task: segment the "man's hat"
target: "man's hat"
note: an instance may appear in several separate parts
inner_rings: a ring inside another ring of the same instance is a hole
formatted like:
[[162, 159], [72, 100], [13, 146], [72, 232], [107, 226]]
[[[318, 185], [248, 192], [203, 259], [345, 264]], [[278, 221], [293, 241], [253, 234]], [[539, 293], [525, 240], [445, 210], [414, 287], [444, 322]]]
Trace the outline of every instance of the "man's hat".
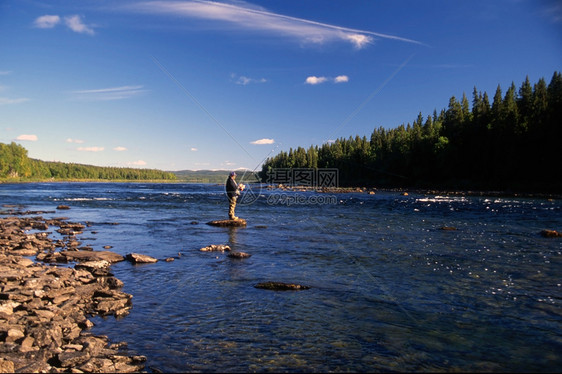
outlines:
[[236, 176], [236, 174], [233, 170], [231, 173], [230, 171], [230, 176]]

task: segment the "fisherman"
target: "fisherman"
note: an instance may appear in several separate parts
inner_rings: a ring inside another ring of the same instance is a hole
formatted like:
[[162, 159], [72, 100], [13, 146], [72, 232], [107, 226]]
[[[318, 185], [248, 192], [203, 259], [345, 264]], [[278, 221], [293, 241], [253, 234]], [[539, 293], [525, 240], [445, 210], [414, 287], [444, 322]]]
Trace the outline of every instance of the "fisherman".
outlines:
[[240, 191], [244, 190], [245, 186], [242, 184], [238, 185], [235, 179], [237, 174], [233, 171], [230, 173], [225, 186], [227, 195], [229, 202], [229, 220], [236, 220], [239, 218], [235, 216], [235, 210], [237, 198], [240, 194]]

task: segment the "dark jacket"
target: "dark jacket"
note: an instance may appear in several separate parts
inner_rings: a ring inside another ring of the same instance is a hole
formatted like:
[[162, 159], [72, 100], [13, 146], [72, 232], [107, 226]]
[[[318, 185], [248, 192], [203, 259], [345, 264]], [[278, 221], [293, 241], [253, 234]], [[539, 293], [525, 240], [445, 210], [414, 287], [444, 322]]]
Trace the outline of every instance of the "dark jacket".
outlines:
[[228, 177], [227, 181], [225, 186], [227, 194], [229, 199], [231, 199], [236, 196], [237, 196], [238, 185], [235, 180], [231, 177]]

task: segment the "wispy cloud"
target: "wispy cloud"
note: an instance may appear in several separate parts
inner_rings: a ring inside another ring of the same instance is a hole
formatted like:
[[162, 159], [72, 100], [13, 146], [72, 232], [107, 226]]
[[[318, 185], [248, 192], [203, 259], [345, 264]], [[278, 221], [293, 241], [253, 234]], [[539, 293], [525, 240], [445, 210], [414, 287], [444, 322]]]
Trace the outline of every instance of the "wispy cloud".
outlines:
[[266, 83], [268, 79], [262, 78], [251, 78], [244, 76], [243, 75], [239, 76], [233, 73], [231, 76], [235, 83], [241, 85], [246, 85], [254, 83]]
[[60, 21], [60, 16], [56, 15], [44, 15], [35, 19], [34, 24], [35, 27], [40, 28], [52, 28], [56, 26]]
[[262, 139], [261, 139], [250, 142], [252, 144], [259, 145], [272, 144], [274, 143], [274, 139], [264, 138]]
[[198, 150], [198, 148], [192, 147], [191, 146], [190, 151], [195, 152], [199, 151]]
[[[17, 104], [25, 102], [29, 100], [28, 98], [16, 98], [4, 97], [0, 97], [0, 105], [4, 105]], [[0, 92], [8, 91], [9, 87], [1, 85], [0, 86]], [[12, 72], [6, 72], [6, 75], [10, 73]], [[0, 75], [2, 75], [1, 72]]]
[[0, 71], [0, 75], [8, 75], [12, 74], [12, 71]]
[[315, 76], [310, 76], [306, 78], [305, 83], [305, 84], [314, 85], [321, 84], [327, 82], [340, 83], [344, 83], [349, 81], [349, 77], [345, 75], [341, 75], [334, 78], [325, 77], [323, 76], [319, 77]]
[[544, 3], [543, 11], [542, 11], [545, 16], [550, 19], [551, 22], [556, 23], [562, 23], [562, 3], [558, 0], [547, 0], [542, 2]]
[[79, 33], [83, 33], [91, 35], [94, 35], [95, 33], [92, 27], [85, 24], [83, 22], [80, 16], [78, 15], [71, 15], [73, 16], [69, 16], [65, 17], [65, 23], [68, 28], [69, 28], [73, 31]]
[[15, 140], [20, 141], [37, 141], [38, 139], [37, 135], [29, 134], [24, 134], [17, 136]]
[[75, 148], [79, 151], [84, 152], [102, 152], [106, 148], [102, 147], [92, 146], [94, 147], [81, 147]]
[[[95, 33], [92, 25], [86, 25], [83, 21], [81, 15], [72, 15], [64, 17], [64, 25], [65, 25], [74, 32], [87, 34], [90, 35], [94, 35]], [[39, 17], [35, 19], [33, 24], [36, 28], [40, 28], [45, 29], [53, 28], [59, 24], [61, 24], [61, 17], [58, 15], [45, 15]]]
[[77, 90], [72, 92], [78, 100], [94, 101], [98, 101], [117, 100], [130, 98], [144, 93], [147, 90], [144, 90], [142, 85], [138, 85], [136, 86], [126, 86], [107, 88], [100, 89], [82, 90]]
[[66, 141], [68, 143], [73, 143], [80, 144], [84, 143], [84, 141], [79, 139], [77, 139], [67, 138]]
[[229, 4], [203, 0], [186, 0], [182, 1], [149, 1], [137, 3], [130, 6], [131, 9], [152, 14], [156, 13], [215, 21], [219, 23], [228, 23], [242, 29], [257, 30], [268, 32], [272, 34], [292, 37], [302, 42], [307, 42], [319, 44], [334, 41], [344, 41], [352, 44], [355, 48], [360, 49], [372, 43], [375, 38], [383, 38], [418, 44], [423, 44], [417, 41], [397, 36], [343, 27], [270, 12], [263, 8], [241, 1]]
[[115, 151], [122, 152], [124, 151], [127, 151], [127, 148], [122, 146], [118, 146], [112, 149]]
[[23, 103], [24, 102], [29, 101], [29, 99], [27, 98], [14, 98], [0, 97], [0, 105], [6, 105]]

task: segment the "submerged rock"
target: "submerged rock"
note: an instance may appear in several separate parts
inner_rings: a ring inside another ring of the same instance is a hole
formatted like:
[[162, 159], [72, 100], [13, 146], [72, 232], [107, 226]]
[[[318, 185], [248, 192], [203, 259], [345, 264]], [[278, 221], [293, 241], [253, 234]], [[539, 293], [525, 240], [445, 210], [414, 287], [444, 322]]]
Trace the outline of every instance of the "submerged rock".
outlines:
[[251, 257], [251, 254], [250, 254], [243, 252], [235, 251], [231, 251], [227, 256], [231, 258], [242, 259]]
[[254, 286], [256, 288], [272, 290], [305, 290], [311, 288], [308, 286], [302, 285], [289, 283], [268, 281], [270, 282], [265, 282], [259, 283]]
[[544, 237], [550, 238], [557, 237], [562, 237], [562, 233], [560, 233], [554, 230], [546, 230], [546, 229], [541, 231], [541, 235]]
[[245, 219], [237, 218], [239, 219], [231, 220], [216, 220], [208, 222], [206, 223], [209, 225], [215, 226], [226, 227], [230, 226], [233, 227], [237, 227], [246, 226], [246, 223], [247, 224]]

